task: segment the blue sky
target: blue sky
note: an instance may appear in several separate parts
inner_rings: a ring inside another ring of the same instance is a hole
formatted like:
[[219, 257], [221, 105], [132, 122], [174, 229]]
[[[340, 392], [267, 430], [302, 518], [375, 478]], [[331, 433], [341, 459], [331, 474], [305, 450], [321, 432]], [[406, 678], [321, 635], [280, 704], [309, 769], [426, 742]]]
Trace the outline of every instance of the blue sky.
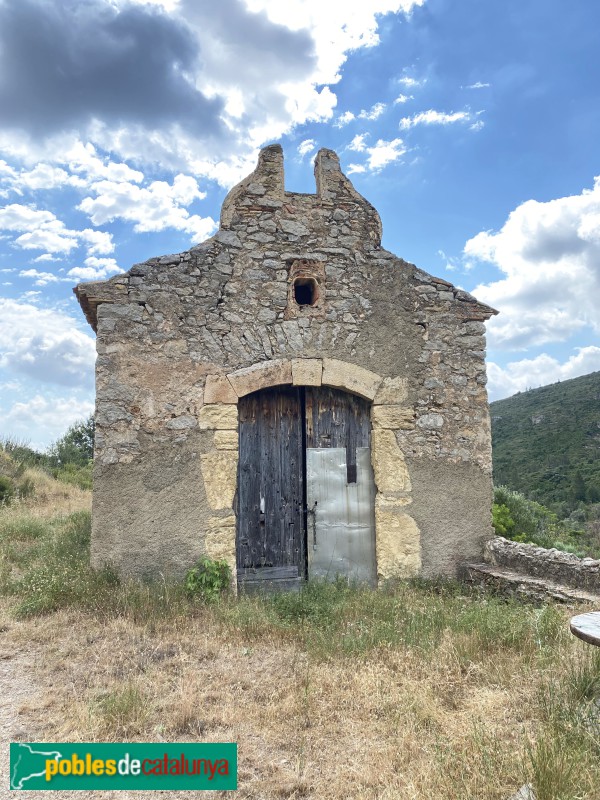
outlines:
[[106, 278], [150, 257], [186, 249], [214, 233], [220, 205], [228, 189], [254, 167], [259, 146], [276, 141], [284, 145], [287, 190], [314, 192], [312, 162], [318, 147], [334, 148], [357, 189], [380, 211], [386, 248], [471, 292], [502, 313], [488, 324], [488, 366], [490, 399], [600, 369], [600, 104], [598, 95], [600, 6], [592, 0], [371, 0], [220, 0], [167, 0], [163, 3], [119, 0], [0, 0], [0, 433], [44, 447], [93, 410], [94, 338], [70, 290], [79, 281]]

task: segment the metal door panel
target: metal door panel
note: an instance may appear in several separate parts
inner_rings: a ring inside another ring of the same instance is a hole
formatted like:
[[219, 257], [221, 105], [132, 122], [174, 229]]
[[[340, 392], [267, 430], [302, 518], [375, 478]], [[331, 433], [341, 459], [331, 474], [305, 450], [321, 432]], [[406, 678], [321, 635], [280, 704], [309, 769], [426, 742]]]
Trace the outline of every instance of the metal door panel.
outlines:
[[356, 467], [357, 479], [355, 483], [348, 483], [347, 451], [345, 447], [307, 448], [307, 459], [308, 551], [309, 577], [332, 579], [339, 575], [355, 580], [375, 584], [375, 570], [374, 500], [375, 491], [369, 447], [356, 447]]

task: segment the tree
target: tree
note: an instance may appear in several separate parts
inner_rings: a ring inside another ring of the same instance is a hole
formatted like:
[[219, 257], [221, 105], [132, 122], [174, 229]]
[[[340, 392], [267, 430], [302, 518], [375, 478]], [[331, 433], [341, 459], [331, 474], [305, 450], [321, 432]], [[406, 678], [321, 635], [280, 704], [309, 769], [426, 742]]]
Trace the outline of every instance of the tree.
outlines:
[[67, 464], [73, 464], [79, 466], [87, 466], [93, 458], [95, 427], [94, 416], [90, 415], [87, 420], [78, 422], [72, 425], [63, 436], [50, 446], [48, 453], [52, 466], [63, 466]]
[[586, 501], [586, 484], [584, 479], [579, 469], [575, 474], [572, 484], [572, 495], [574, 500], [579, 500]]

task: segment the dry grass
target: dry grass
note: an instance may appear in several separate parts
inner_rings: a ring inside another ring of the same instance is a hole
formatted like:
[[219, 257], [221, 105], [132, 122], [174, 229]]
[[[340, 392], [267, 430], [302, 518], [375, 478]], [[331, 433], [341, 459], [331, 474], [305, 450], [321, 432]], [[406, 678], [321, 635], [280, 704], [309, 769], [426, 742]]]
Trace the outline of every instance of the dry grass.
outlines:
[[[585, 645], [561, 636], [556, 657], [531, 652], [489, 653], [465, 661], [463, 644], [457, 649], [452, 634], [446, 634], [436, 651], [428, 654], [417, 648], [379, 648], [359, 657], [337, 656], [325, 658], [277, 631], [265, 629], [263, 636], [251, 636], [224, 623], [215, 609], [202, 610], [191, 616], [137, 623], [123, 617], [112, 619], [66, 610], [45, 617], [14, 621], [5, 605], [3, 648], [31, 659], [35, 681], [40, 689], [20, 715], [29, 739], [63, 740], [236, 741], [239, 747], [239, 796], [246, 798], [440, 798], [505, 799], [532, 776], [567, 789], [567, 793], [539, 794], [539, 800], [593, 798], [598, 776], [594, 761], [582, 755], [573, 768], [574, 749], [545, 734], [544, 686], [569, 681], [573, 666], [585, 661]], [[597, 731], [590, 740], [590, 748], [598, 746]]]
[[13, 517], [19, 519], [23, 514], [27, 514], [34, 518], [48, 519], [60, 515], [67, 515], [75, 512], [91, 510], [92, 493], [70, 484], [59, 482], [42, 470], [34, 468], [27, 468], [23, 474], [23, 479], [32, 481], [35, 487], [34, 494], [30, 497], [14, 501], [8, 506], [0, 509], [3, 518]]
[[[567, 632], [570, 609], [521, 606], [471, 594], [460, 587], [412, 584], [376, 592], [354, 591], [343, 585], [311, 588], [300, 596], [228, 600], [206, 607], [188, 600], [177, 586], [154, 587], [107, 583], [87, 570], [85, 547], [86, 515], [79, 513], [89, 500], [79, 489], [48, 483], [44, 497], [0, 512], [0, 539], [6, 564], [22, 578], [6, 580], [12, 594], [0, 600], [0, 657], [15, 662], [14, 681], [24, 665], [37, 690], [20, 710], [20, 738], [31, 740], [235, 741], [239, 748], [239, 797], [380, 800], [505, 800], [528, 780], [535, 784], [538, 800], [596, 800], [600, 799], [599, 736], [600, 659]], [[67, 561], [70, 570], [62, 580], [51, 581]], [[51, 580], [38, 591], [31, 575]], [[18, 618], [14, 612], [25, 607], [34, 615]]]

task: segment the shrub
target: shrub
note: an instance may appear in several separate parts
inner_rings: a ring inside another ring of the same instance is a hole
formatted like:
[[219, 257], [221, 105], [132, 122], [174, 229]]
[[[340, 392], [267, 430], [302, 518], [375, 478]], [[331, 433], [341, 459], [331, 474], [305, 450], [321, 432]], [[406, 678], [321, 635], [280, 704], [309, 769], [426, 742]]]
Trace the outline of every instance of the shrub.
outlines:
[[13, 498], [15, 493], [15, 486], [13, 480], [7, 476], [0, 475], [0, 506], [4, 505], [8, 505]]
[[82, 466], [72, 463], [67, 463], [60, 467], [52, 470], [53, 477], [62, 482], [76, 486], [82, 489], [92, 489], [92, 462]]
[[515, 526], [515, 523], [510, 513], [509, 509], [506, 505], [494, 503], [492, 509], [492, 523], [497, 535], [510, 538]]
[[220, 595], [228, 589], [231, 583], [231, 571], [226, 561], [203, 558], [186, 574], [185, 583], [186, 592], [191, 596], [198, 597], [205, 602], [211, 602], [218, 599]]

